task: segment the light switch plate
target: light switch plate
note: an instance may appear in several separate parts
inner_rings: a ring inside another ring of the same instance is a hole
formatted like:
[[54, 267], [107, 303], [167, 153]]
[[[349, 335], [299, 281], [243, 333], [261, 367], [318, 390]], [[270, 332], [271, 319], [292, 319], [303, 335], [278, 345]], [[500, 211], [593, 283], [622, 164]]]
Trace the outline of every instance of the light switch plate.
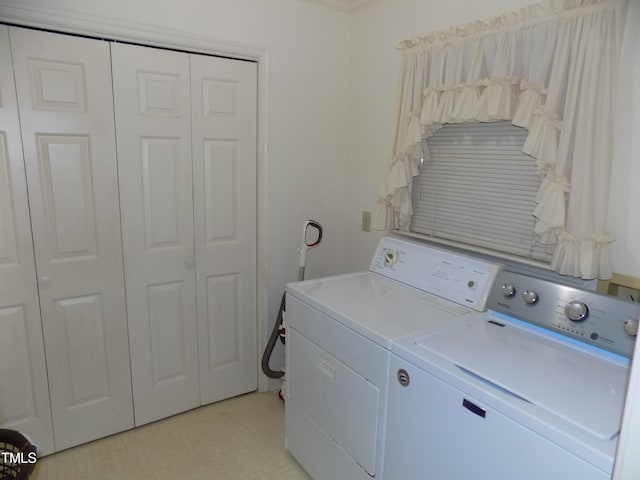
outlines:
[[362, 231], [369, 232], [371, 231], [371, 212], [367, 211], [363, 211], [362, 214]]

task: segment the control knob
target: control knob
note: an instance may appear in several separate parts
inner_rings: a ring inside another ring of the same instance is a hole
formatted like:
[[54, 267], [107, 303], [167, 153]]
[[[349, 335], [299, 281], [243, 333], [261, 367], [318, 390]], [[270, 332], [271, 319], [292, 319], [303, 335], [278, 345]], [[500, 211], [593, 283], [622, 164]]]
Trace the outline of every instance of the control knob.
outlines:
[[530, 305], [535, 304], [538, 300], [539, 298], [537, 293], [533, 290], [526, 290], [523, 294], [522, 296], [525, 303]]
[[385, 267], [391, 267], [397, 263], [399, 258], [399, 255], [397, 251], [389, 250], [384, 254], [384, 263]]
[[633, 337], [637, 336], [639, 325], [639, 320], [637, 319], [628, 319], [624, 321], [624, 330], [626, 334]]
[[501, 288], [503, 296], [508, 298], [514, 296], [516, 292], [515, 286], [511, 283], [506, 283], [508, 284], [503, 284]]
[[574, 300], [570, 302], [566, 305], [564, 310], [566, 317], [570, 320], [574, 322], [579, 322], [585, 320], [589, 314], [589, 310], [587, 305], [583, 302]]

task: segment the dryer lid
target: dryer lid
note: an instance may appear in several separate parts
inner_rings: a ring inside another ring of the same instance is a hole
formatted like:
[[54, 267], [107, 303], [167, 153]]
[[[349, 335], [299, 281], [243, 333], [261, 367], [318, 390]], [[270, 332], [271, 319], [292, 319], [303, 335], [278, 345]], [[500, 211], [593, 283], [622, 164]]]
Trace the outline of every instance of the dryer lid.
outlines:
[[[361, 272], [287, 284], [287, 293], [292, 295], [387, 349], [391, 349], [392, 341], [398, 338], [421, 331], [435, 331], [456, 325], [471, 312], [468, 308], [385, 277], [371, 272]], [[297, 318], [287, 318], [287, 322], [295, 328]]]

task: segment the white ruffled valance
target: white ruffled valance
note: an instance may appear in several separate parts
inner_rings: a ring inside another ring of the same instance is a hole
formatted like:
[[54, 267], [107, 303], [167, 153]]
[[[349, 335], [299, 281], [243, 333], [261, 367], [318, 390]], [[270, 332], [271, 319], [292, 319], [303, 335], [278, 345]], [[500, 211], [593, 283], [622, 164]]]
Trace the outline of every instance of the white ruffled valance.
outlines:
[[605, 231], [612, 153], [614, 94], [627, 0], [550, 0], [486, 21], [473, 22], [462, 29], [453, 28], [402, 42], [399, 46], [403, 56], [395, 148], [380, 196], [373, 227], [380, 229], [408, 229], [412, 215], [410, 189], [412, 178], [418, 174], [417, 162], [429, 159], [426, 139], [445, 123], [508, 121], [529, 131], [523, 150], [535, 161], [542, 177], [536, 208], [532, 213], [536, 217], [535, 235], [554, 252], [550, 267], [560, 273], [585, 278], [611, 278], [608, 245], [614, 238]]

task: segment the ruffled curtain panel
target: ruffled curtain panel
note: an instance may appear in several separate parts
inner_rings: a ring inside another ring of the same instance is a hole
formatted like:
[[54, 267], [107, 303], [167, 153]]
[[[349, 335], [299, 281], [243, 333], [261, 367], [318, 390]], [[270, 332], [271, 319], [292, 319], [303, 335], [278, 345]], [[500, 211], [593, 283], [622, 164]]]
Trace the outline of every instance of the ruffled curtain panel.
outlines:
[[408, 229], [412, 215], [410, 190], [413, 177], [418, 174], [418, 162], [430, 160], [426, 139], [445, 123], [508, 121], [529, 131], [523, 150], [536, 162], [542, 179], [537, 198], [535, 234], [553, 253], [551, 268], [560, 273], [588, 279], [611, 277], [608, 246], [614, 238], [605, 231], [613, 144], [613, 110], [616, 81], [627, 0], [553, 0], [538, 4], [486, 21], [473, 22], [462, 29], [455, 28], [402, 42], [399, 46], [403, 57], [394, 155], [381, 190], [374, 226], [379, 229]]

